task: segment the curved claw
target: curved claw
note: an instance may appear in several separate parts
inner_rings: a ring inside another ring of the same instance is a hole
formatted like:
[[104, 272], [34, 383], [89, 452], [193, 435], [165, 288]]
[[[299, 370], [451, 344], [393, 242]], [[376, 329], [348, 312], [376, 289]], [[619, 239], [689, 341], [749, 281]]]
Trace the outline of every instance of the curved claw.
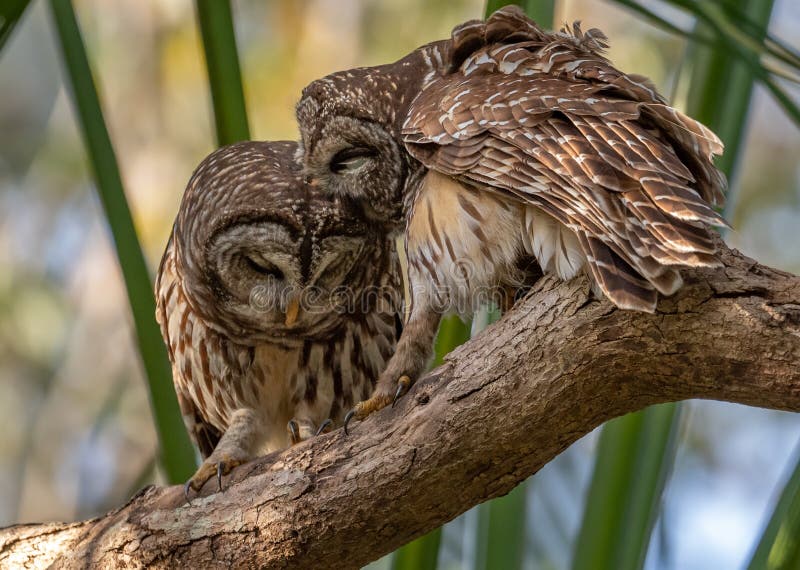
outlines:
[[294, 420], [290, 420], [288, 423], [288, 429], [290, 430], [292, 441], [293, 443], [297, 443], [300, 441], [299, 428], [298, 423]]
[[332, 420], [329, 418], [322, 422], [322, 423], [317, 430], [315, 434], [315, 436], [319, 436], [326, 429], [332, 426], [333, 424]]
[[218, 485], [218, 492], [222, 492], [222, 478], [224, 466], [223, 462], [218, 462], [216, 465], [216, 474]]
[[191, 487], [191, 480], [190, 480], [185, 483], [184, 488], [184, 494], [186, 501], [188, 505], [191, 505], [190, 493]]
[[398, 386], [393, 399], [392, 404], [392, 408], [394, 408], [397, 401], [405, 392], [411, 384], [411, 380], [409, 376], [403, 375], [398, 380]]
[[355, 410], [351, 409], [346, 415], [344, 419], [344, 424], [343, 426], [345, 435], [349, 435], [348, 429], [348, 425], [350, 421], [351, 421], [355, 414]]
[[398, 383], [398, 386], [393, 399], [391, 407], [394, 408], [398, 399], [400, 398], [403, 392], [404, 388], [403, 384]]

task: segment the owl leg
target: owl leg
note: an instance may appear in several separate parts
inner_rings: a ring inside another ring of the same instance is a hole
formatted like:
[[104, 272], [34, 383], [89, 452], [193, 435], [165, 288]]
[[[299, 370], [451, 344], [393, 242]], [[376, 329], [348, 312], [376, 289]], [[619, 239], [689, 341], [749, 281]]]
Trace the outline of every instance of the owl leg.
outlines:
[[411, 386], [426, 368], [433, 351], [433, 341], [441, 319], [441, 314], [428, 307], [420, 307], [419, 310], [413, 310], [400, 338], [396, 351], [378, 381], [372, 396], [368, 399], [357, 404], [345, 417], [344, 425], [346, 434], [348, 424], [353, 418], [361, 420], [390, 404], [394, 405], [397, 399], [408, 391]]
[[184, 490], [188, 502], [190, 489], [198, 492], [209, 478], [216, 476], [218, 485], [218, 491], [222, 491], [222, 476], [228, 474], [233, 468], [250, 460], [253, 456], [253, 449], [260, 435], [263, 431], [259, 415], [254, 409], [243, 408], [235, 411], [229, 425], [211, 455], [205, 459], [203, 463], [185, 485]]

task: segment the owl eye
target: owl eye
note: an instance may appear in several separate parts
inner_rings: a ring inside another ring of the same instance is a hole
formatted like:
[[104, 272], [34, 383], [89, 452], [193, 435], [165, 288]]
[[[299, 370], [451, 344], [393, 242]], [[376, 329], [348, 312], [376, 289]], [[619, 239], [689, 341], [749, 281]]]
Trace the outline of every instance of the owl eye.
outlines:
[[283, 272], [275, 265], [263, 259], [255, 259], [246, 255], [245, 260], [248, 266], [254, 271], [262, 275], [272, 277], [278, 280], [282, 280], [284, 276]]
[[347, 171], [352, 171], [363, 167], [368, 161], [376, 156], [376, 152], [372, 149], [364, 147], [348, 147], [336, 153], [330, 162], [329, 168], [333, 173], [338, 174]]

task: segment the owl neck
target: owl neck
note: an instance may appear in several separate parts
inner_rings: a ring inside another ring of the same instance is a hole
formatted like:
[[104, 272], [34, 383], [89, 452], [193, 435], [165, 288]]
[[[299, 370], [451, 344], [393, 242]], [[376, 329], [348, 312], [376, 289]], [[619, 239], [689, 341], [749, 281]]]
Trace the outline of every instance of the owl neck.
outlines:
[[422, 182], [429, 170], [415, 159], [411, 158], [413, 164], [409, 174], [406, 180], [405, 188], [402, 205], [403, 216], [402, 221], [402, 229], [404, 229], [406, 223], [412, 212], [413, 205], [422, 186]]

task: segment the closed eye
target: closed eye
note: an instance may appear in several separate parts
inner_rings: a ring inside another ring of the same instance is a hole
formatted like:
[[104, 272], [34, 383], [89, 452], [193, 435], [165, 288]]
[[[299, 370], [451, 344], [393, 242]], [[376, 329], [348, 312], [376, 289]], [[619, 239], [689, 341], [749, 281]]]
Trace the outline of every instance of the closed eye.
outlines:
[[347, 171], [355, 170], [364, 166], [370, 159], [374, 158], [377, 154], [375, 150], [367, 147], [347, 147], [337, 152], [330, 161], [329, 167], [331, 172], [338, 174]]
[[275, 265], [265, 260], [255, 259], [246, 255], [245, 260], [249, 267], [254, 271], [262, 275], [272, 277], [278, 280], [282, 280], [284, 277], [284, 273]]
[[332, 236], [325, 239], [322, 245], [320, 253], [316, 261], [313, 273], [312, 282], [324, 287], [335, 286], [341, 282], [352, 268], [365, 244], [365, 236]]

